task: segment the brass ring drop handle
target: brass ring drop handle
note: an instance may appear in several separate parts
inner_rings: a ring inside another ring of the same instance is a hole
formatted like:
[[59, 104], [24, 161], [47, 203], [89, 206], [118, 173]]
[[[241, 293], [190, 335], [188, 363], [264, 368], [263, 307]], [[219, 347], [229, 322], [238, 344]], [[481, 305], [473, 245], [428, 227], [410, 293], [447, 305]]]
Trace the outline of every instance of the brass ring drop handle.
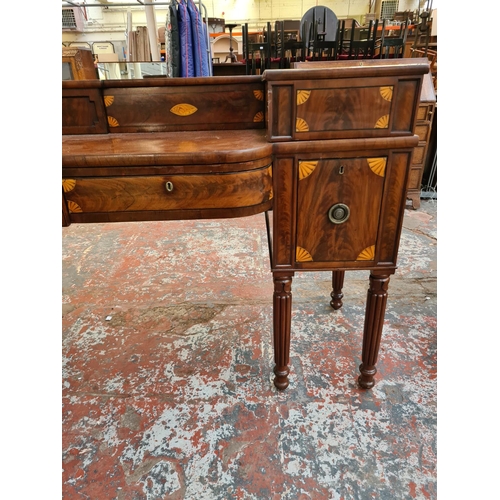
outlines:
[[344, 204], [338, 203], [329, 208], [328, 215], [330, 221], [335, 224], [340, 224], [344, 222], [349, 218], [350, 214], [350, 210], [348, 206]]
[[174, 187], [172, 182], [171, 181], [167, 181], [166, 184], [166, 188], [167, 192], [172, 192]]

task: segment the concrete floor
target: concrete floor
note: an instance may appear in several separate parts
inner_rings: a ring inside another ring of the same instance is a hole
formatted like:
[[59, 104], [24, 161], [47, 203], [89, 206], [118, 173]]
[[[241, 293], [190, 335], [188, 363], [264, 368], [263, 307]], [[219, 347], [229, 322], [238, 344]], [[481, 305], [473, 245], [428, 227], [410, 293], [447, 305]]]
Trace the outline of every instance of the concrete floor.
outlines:
[[241, 219], [73, 225], [63, 229], [63, 499], [174, 499], [213, 500], [232, 499], [297, 500], [314, 499], [437, 499], [436, 440], [437, 359], [436, 290], [437, 200], [423, 200], [420, 210], [406, 210], [397, 272], [391, 279], [376, 385], [370, 392], [356, 386], [360, 357], [368, 272], [346, 272], [343, 309], [335, 311], [330, 307], [331, 273], [297, 273], [293, 285], [291, 367], [290, 386], [282, 393], [272, 385], [272, 284], [263, 214]]

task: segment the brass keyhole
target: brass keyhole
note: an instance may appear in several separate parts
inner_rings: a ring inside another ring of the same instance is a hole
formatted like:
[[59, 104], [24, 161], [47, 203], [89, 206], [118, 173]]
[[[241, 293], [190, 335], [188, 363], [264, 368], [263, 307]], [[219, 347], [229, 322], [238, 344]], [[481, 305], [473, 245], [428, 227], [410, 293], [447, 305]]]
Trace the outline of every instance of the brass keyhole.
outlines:
[[340, 224], [344, 222], [349, 218], [350, 214], [350, 210], [348, 206], [344, 204], [339, 203], [334, 205], [329, 209], [328, 216], [330, 221], [335, 224]]
[[168, 192], [172, 192], [173, 190], [173, 183], [171, 181], [167, 181], [169, 182], [166, 182], [166, 189]]
[[344, 174], [344, 166], [342, 165], [340, 165], [339, 172], [340, 175]]

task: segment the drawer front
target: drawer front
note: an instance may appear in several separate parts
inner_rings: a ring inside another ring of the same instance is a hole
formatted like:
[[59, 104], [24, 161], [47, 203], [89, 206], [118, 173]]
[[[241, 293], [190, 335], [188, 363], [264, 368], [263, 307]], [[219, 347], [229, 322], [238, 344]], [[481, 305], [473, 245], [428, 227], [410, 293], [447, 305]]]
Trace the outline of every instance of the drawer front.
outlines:
[[423, 163], [425, 155], [427, 145], [425, 144], [419, 144], [418, 146], [414, 148], [413, 157], [412, 163], [415, 165]]
[[427, 124], [417, 124], [415, 128], [415, 134], [419, 136], [419, 140], [424, 142], [428, 140], [430, 131], [430, 124], [425, 123]]
[[188, 83], [184, 85], [162, 86], [147, 88], [113, 88], [104, 90], [104, 99], [110, 132], [117, 133], [144, 132], [172, 132], [196, 130], [233, 129], [265, 129], [264, 107], [264, 87], [262, 83], [249, 81], [242, 83], [229, 83], [222, 85], [211, 84], [195, 85]]
[[407, 188], [413, 190], [418, 189], [416, 190], [420, 190], [421, 186], [421, 182], [423, 171], [423, 167], [420, 167], [416, 168], [412, 168], [409, 175]]
[[375, 250], [387, 162], [387, 157], [370, 158], [329, 159], [299, 161], [298, 203], [297, 208], [297, 238], [296, 263], [302, 263], [300, 267], [307, 267], [308, 262], [372, 261], [376, 259]]
[[270, 141], [333, 139], [348, 138], [381, 137], [412, 134], [418, 96], [419, 78], [405, 80], [390, 77], [383, 79], [357, 79], [327, 80], [274, 83], [271, 86], [271, 91], [267, 93], [269, 116]]
[[63, 179], [63, 188], [70, 213], [91, 213], [180, 210], [187, 209], [209, 209], [249, 207], [268, 201], [272, 196], [272, 180], [271, 165], [260, 169], [224, 174], [194, 175], [172, 175], [113, 177], [98, 177]]
[[[321, 88], [309, 90], [305, 89], [299, 89], [296, 94], [296, 117], [295, 132], [298, 139], [313, 133], [336, 132], [344, 132], [348, 130], [355, 130], [362, 136], [365, 131], [371, 132], [375, 129], [388, 129], [389, 123], [393, 86], [368, 86], [363, 88]], [[357, 103], [369, 102], [371, 106], [362, 106]]]
[[418, 108], [417, 113], [417, 121], [431, 121], [432, 117], [432, 113], [434, 108], [434, 104], [429, 104], [421, 103]]

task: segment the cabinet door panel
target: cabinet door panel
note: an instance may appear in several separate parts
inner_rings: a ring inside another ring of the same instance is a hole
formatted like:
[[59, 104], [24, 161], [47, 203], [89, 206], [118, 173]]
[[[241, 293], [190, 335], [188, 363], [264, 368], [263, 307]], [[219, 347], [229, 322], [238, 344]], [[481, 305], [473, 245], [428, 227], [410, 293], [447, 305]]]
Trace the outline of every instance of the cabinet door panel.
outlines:
[[375, 248], [382, 198], [387, 157], [367, 158], [354, 158], [311, 160], [299, 162], [299, 169], [297, 228], [297, 261], [331, 262], [338, 261], [375, 260]]

